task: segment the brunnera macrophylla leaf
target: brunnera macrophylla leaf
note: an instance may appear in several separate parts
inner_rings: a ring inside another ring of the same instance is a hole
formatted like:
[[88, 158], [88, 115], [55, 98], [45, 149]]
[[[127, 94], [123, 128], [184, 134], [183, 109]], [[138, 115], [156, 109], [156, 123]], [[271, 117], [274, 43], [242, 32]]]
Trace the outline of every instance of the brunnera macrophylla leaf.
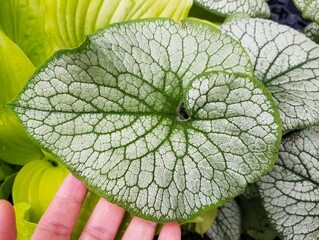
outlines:
[[268, 18], [270, 15], [270, 11], [267, 2], [264, 0], [244, 0], [240, 1], [236, 0], [194, 0], [194, 5], [196, 5], [205, 9], [214, 14], [222, 16], [228, 16], [237, 13], [245, 13], [253, 17], [255, 17]]
[[304, 18], [309, 19], [318, 23], [319, 23], [319, 0], [293, 0], [298, 9], [301, 11]]
[[54, 57], [33, 76], [24, 90], [12, 105], [31, 136], [44, 147], [60, 158], [66, 166], [92, 190], [101, 196], [123, 207], [135, 215], [160, 222], [192, 219], [204, 211], [221, 205], [224, 201], [238, 195], [249, 182], [253, 182], [273, 166], [279, 148], [281, 133], [279, 113], [270, 94], [259, 81], [252, 78], [250, 61], [240, 44], [210, 25], [189, 21], [179, 24], [167, 19], [152, 19], [116, 24], [90, 37], [87, 42], [78, 49], [61, 52]]
[[308, 37], [314, 41], [314, 42], [319, 43], [319, 24], [314, 22], [310, 24], [304, 28], [303, 33]]
[[262, 177], [259, 185], [261, 194], [268, 217], [273, 224], [280, 235], [285, 239], [318, 239], [319, 233], [319, 193], [318, 189], [319, 183], [319, 127], [315, 127], [294, 132], [284, 137], [282, 143], [279, 154], [279, 158], [273, 170], [268, 174]]
[[236, 39], [238, 39], [245, 48], [250, 56], [254, 66], [254, 76], [262, 82], [272, 94], [278, 106], [283, 124], [283, 131], [286, 132], [296, 129], [305, 128], [319, 123], [319, 46], [304, 35], [288, 27], [268, 20], [258, 19], [245, 19], [241, 20], [235, 20], [221, 26], [221, 28]]
[[218, 209], [217, 217], [214, 223], [211, 227], [206, 233], [206, 234], [210, 239], [215, 240], [238, 240], [240, 239], [241, 231], [241, 218], [239, 206], [235, 200], [232, 201], [225, 204], [225, 205]]
[[164, 17], [179, 21], [186, 18], [192, 5], [192, 0], [105, 0], [98, 0], [94, 1], [88, 0], [72, 0], [68, 1], [62, 0], [45, 0], [45, 29], [48, 33], [54, 49], [57, 50], [64, 48], [72, 48], [77, 47], [84, 42], [86, 36], [95, 32], [100, 29], [113, 23], [137, 19], [145, 18]]
[[30, 61], [20, 49], [0, 30], [0, 159], [12, 164], [23, 165], [30, 161], [43, 156], [41, 150], [27, 135], [21, 123], [14, 112], [9, 108], [5, 104], [16, 97], [34, 71], [34, 67]]

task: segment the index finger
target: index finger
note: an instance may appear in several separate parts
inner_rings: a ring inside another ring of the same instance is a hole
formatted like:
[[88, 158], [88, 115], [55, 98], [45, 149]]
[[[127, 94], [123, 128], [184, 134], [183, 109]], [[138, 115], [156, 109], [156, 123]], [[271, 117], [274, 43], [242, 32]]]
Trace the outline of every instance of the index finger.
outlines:
[[12, 206], [8, 201], [4, 200], [0, 200], [0, 240], [15, 240], [17, 234], [15, 224], [15, 216], [14, 211]]
[[61, 240], [70, 239], [72, 232], [80, 211], [82, 204], [87, 192], [87, 189], [83, 183], [74, 177], [70, 173], [64, 181], [58, 190], [55, 196], [50, 204], [48, 208], [40, 220], [36, 229], [31, 239], [36, 240], [50, 239]]

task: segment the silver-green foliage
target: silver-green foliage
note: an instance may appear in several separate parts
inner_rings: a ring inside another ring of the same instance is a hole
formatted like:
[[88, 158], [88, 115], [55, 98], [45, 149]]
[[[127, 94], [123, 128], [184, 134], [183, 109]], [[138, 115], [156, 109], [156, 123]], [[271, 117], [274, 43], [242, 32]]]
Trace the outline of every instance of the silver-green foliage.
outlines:
[[275, 166], [271, 172], [261, 178], [260, 187], [260, 192], [269, 218], [278, 231], [283, 237], [283, 239], [300, 240], [311, 240], [318, 239], [319, 233], [319, 153], [319, 127], [311, 128], [294, 132], [283, 138], [278, 160]]
[[225, 204], [225, 205], [218, 209], [218, 214], [216, 219], [214, 223], [210, 229], [208, 230], [206, 234], [210, 239], [215, 240], [238, 240], [240, 239], [241, 229], [241, 216], [239, 207], [236, 201], [234, 200], [232, 201]]
[[304, 18], [309, 19], [318, 23], [319, 23], [319, 0], [294, 0], [294, 2], [297, 7], [302, 13], [303, 17], [306, 17]]
[[310, 24], [304, 28], [303, 33], [308, 37], [317, 43], [319, 43], [319, 24], [314, 22]]
[[304, 35], [286, 26], [280, 25], [272, 21], [259, 19], [238, 19], [222, 25], [222, 29], [240, 41], [249, 54], [254, 66], [254, 76], [264, 84], [272, 94], [278, 105], [283, 123], [283, 130], [286, 132], [296, 129], [305, 128], [319, 123], [319, 46]]
[[270, 15], [270, 11], [266, 1], [264, 0], [240, 0], [242, 1], [236, 0], [194, 0], [194, 4], [198, 5], [217, 15], [226, 16], [228, 16], [235, 13], [244, 13], [249, 15], [250, 16], [255, 17], [268, 18]]
[[12, 105], [30, 134], [33, 138], [60, 158], [68, 168], [98, 194], [139, 216], [158, 221], [186, 220], [194, 217], [206, 209], [219, 206], [226, 200], [238, 195], [247, 184], [255, 181], [274, 164], [280, 141], [281, 129], [279, 114], [270, 94], [259, 82], [251, 77], [251, 64], [248, 56], [240, 45], [230, 37], [209, 25], [188, 21], [178, 24], [170, 20], [145, 20], [114, 25], [90, 37], [88, 41], [78, 49], [59, 53], [35, 74], [19, 97]]

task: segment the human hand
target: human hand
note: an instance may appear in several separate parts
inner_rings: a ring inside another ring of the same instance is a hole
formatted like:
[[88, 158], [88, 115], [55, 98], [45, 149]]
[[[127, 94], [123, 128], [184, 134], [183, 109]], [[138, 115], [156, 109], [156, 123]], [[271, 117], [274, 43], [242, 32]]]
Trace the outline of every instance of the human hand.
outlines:
[[[34, 233], [31, 239], [36, 240], [50, 239], [61, 240], [71, 239], [72, 232], [80, 211], [83, 202], [87, 192], [87, 189], [83, 183], [69, 174], [57, 192], [54, 198], [40, 220]], [[95, 208], [81, 235], [80, 240], [110, 240], [115, 238], [125, 213], [124, 209], [101, 198]], [[150, 240], [154, 238], [156, 227], [157, 224], [134, 216], [122, 238], [124, 240]], [[16, 235], [15, 218], [12, 205], [6, 201], [0, 200], [0, 240], [16, 240]], [[178, 223], [168, 223], [163, 226], [159, 236], [159, 240], [177, 240], [181, 239], [181, 231]]]

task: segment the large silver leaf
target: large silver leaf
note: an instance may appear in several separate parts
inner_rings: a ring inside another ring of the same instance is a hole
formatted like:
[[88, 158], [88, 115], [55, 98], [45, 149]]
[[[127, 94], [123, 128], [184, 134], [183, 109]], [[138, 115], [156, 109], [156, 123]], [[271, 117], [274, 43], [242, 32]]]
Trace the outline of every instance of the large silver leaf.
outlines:
[[272, 167], [279, 147], [281, 131], [279, 114], [270, 94], [258, 81], [247, 75], [252, 72], [248, 56], [240, 45], [227, 35], [208, 25], [196, 22], [185, 22], [181, 24], [162, 19], [158, 20], [143, 20], [115, 25], [93, 36], [79, 49], [58, 54], [33, 77], [13, 106], [29, 132], [38, 142], [61, 158], [66, 165], [92, 189], [100, 195], [124, 207], [134, 214], [157, 221], [166, 221], [191, 219], [207, 208], [221, 205], [227, 199], [234, 197], [242, 191], [248, 182], [253, 182]]
[[278, 231], [285, 239], [294, 240], [311, 240], [318, 239], [319, 233], [319, 140], [319, 127], [312, 128], [294, 132], [284, 138], [282, 144], [279, 155], [279, 159], [274, 168], [269, 174], [262, 177], [260, 185], [260, 192], [269, 218]]
[[232, 21], [226, 24], [222, 25], [222, 29], [241, 42], [248, 52], [254, 65], [254, 75], [258, 79], [270, 90], [278, 105], [283, 123], [283, 129], [285, 132], [296, 129], [305, 128], [319, 123], [319, 46], [304, 35], [286, 26], [280, 25], [272, 21], [259, 19], [246, 19]]

